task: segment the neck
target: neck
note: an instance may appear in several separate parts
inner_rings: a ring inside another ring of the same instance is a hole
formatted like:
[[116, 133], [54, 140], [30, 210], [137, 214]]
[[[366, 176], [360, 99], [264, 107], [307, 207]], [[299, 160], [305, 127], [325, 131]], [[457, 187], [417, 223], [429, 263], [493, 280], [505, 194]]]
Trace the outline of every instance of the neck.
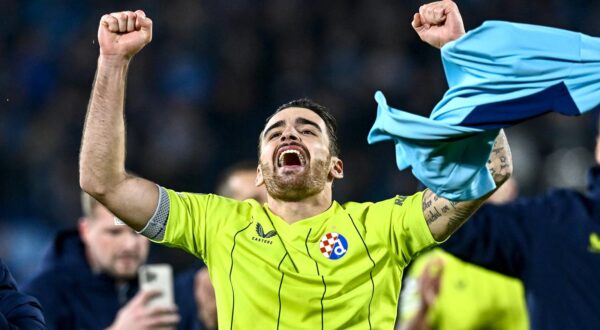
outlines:
[[327, 186], [324, 190], [317, 194], [298, 201], [285, 201], [276, 199], [269, 195], [268, 198], [268, 205], [270, 210], [289, 224], [292, 224], [300, 220], [306, 219], [324, 212], [332, 205], [332, 193], [331, 186]]

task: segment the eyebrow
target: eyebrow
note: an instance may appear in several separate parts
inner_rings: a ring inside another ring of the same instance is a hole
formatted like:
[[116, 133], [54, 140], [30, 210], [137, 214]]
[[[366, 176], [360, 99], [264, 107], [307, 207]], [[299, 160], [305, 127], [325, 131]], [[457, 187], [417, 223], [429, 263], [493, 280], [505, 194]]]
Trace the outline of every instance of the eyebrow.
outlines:
[[[313, 121], [307, 119], [302, 117], [300, 117], [295, 120], [296, 125], [309, 125], [315, 127], [319, 132], [323, 132], [322, 131], [319, 125]], [[284, 120], [280, 120], [270, 126], [264, 131], [263, 136], [267, 136], [268, 132], [274, 129], [285, 126], [285, 122]]]
[[323, 132], [322, 131], [319, 125], [316, 123], [310, 120], [306, 119], [302, 117], [300, 117], [296, 119], [296, 124], [303, 125], [307, 125], [314, 126], [319, 132]]
[[276, 128], [277, 128], [281, 127], [285, 125], [285, 121], [283, 120], [279, 120], [281, 121], [278, 121], [272, 125], [264, 131], [263, 136], [264, 138], [268, 133], [268, 132]]

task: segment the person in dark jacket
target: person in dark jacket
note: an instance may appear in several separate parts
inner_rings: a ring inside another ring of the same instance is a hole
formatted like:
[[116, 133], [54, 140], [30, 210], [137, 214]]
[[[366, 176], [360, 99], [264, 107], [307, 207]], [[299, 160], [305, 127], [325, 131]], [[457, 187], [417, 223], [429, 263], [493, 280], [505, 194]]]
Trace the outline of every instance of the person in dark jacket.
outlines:
[[35, 298], [25, 294], [18, 290], [16, 282], [4, 262], [0, 258], [0, 329], [46, 329], [44, 317], [42, 313], [42, 309], [39, 303]]
[[[441, 247], [464, 260], [522, 280], [526, 292], [527, 306], [532, 329], [600, 329], [600, 165], [589, 169], [587, 190], [583, 193], [569, 189], [554, 190], [534, 198], [522, 198], [504, 205], [485, 205]], [[600, 164], [600, 136], [596, 148], [596, 162]]]
[[150, 292], [138, 292], [137, 272], [139, 268], [147, 259], [149, 247], [149, 241], [128, 227], [116, 224], [114, 216], [105, 208], [87, 194], [82, 194], [82, 204], [84, 215], [79, 224], [79, 230], [65, 231], [58, 234], [51, 249], [44, 259], [41, 271], [24, 287], [25, 291], [37, 297], [44, 308], [48, 328], [64, 330], [71, 329], [149, 329], [160, 326], [175, 326], [180, 318], [175, 307], [151, 308], [145, 304], [154, 294]]

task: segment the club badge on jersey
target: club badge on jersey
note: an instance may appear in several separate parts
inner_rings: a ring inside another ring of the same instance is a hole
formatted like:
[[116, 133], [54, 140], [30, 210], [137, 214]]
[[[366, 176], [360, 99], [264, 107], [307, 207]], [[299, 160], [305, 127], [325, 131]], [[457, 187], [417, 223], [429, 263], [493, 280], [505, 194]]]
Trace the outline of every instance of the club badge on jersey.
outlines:
[[345, 255], [348, 249], [348, 243], [344, 236], [338, 233], [333, 232], [323, 235], [320, 241], [320, 250], [323, 256], [331, 260], [335, 260], [339, 259]]

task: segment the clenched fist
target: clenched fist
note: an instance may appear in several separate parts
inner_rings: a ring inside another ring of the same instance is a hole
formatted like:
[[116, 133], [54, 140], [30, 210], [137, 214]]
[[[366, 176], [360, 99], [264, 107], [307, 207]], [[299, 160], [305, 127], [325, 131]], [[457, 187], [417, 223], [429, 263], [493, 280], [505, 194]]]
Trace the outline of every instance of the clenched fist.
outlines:
[[113, 13], [105, 15], [101, 18], [98, 33], [98, 39], [100, 47], [100, 54], [106, 56], [115, 56], [130, 59], [146, 45], [152, 40], [152, 20], [146, 16], [142, 10], [138, 10], [134, 12], [128, 11]]
[[443, 0], [424, 5], [419, 8], [419, 12], [415, 14], [412, 23], [413, 27], [423, 41], [437, 48], [440, 48], [449, 42], [457, 39], [465, 34], [462, 18], [456, 4], [451, 0]]

